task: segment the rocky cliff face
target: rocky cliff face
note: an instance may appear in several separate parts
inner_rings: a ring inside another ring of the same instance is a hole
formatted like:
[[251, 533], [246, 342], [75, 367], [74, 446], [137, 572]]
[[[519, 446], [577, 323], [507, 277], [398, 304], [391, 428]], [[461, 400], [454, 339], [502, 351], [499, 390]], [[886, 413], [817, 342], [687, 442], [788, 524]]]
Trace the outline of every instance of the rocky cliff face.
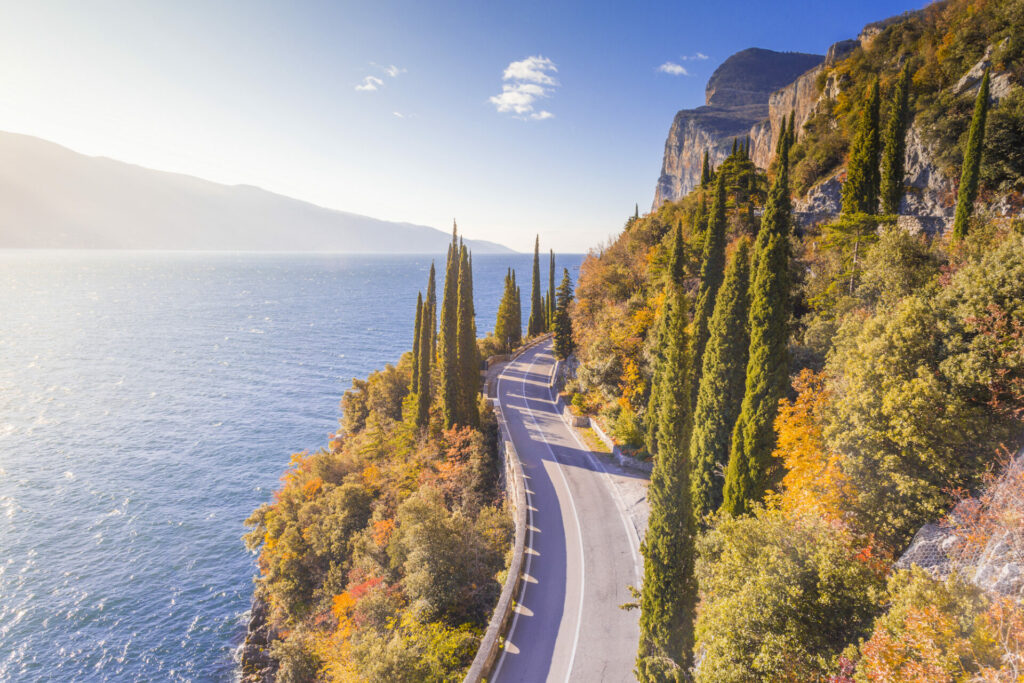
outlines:
[[773, 127], [771, 100], [775, 91], [794, 83], [799, 77], [822, 63], [823, 56], [798, 53], [782, 53], [752, 48], [732, 55], [713, 73], [706, 86], [706, 106], [678, 112], [669, 131], [662, 168], [655, 194], [654, 209], [667, 201], [675, 201], [693, 189], [699, 182], [704, 151], [708, 150], [713, 163], [718, 164], [730, 153], [733, 138], [751, 135], [754, 149], [767, 159], [781, 125], [782, 108], [789, 99], [807, 99], [816, 87], [814, 77], [801, 83], [799, 93], [785, 96], [779, 101]]

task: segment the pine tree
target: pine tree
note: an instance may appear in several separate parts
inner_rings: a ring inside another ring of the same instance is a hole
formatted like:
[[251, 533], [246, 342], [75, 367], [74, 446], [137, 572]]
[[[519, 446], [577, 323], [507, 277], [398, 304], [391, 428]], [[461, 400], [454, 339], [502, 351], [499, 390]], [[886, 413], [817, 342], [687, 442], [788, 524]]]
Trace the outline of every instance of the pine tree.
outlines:
[[910, 81], [909, 64], [902, 71], [893, 95], [890, 114], [885, 131], [881, 169], [881, 184], [880, 188], [881, 210], [883, 214], [897, 214], [904, 187], [904, 164], [906, 129], [908, 121]]
[[531, 307], [528, 325], [528, 336], [532, 337], [543, 333], [544, 327], [540, 279], [539, 252], [539, 236], [536, 237], [533, 264], [531, 294]]
[[711, 181], [712, 177], [709, 155], [709, 151], [706, 149], [703, 155], [702, 167], [700, 183], [701, 187], [705, 186]]
[[458, 289], [460, 258], [460, 252], [455, 233], [453, 229], [453, 242], [449, 248], [443, 292], [438, 347], [438, 361], [440, 373], [439, 392], [444, 415], [444, 427], [449, 428], [456, 424], [460, 416], [459, 405], [461, 398], [461, 389], [458, 356]]
[[715, 193], [706, 234], [700, 274], [700, 283], [697, 294], [693, 326], [693, 345], [690, 356], [695, 360], [691, 400], [695, 400], [701, 369], [696, 361], [702, 358], [708, 335], [708, 325], [713, 312], [717, 293], [722, 281], [725, 263], [726, 223], [726, 209], [725, 174], [720, 174], [716, 181]]
[[571, 279], [567, 268], [563, 268], [563, 277], [557, 291], [557, 301], [553, 323], [554, 333], [554, 353], [556, 358], [564, 360], [574, 351], [575, 345], [572, 334], [572, 326], [569, 308], [573, 299], [573, 291]]
[[872, 84], [866, 104], [859, 121], [857, 130], [850, 149], [846, 181], [842, 187], [842, 212], [846, 214], [861, 213], [872, 215], [877, 213], [880, 187], [879, 160], [879, 120], [880, 98], [878, 80]]
[[424, 306], [423, 301], [422, 292], [419, 292], [417, 298], [414, 328], [414, 335], [412, 351], [412, 364], [410, 390], [414, 394], [417, 390], [419, 376], [418, 369], [419, 359], [420, 329], [425, 320], [423, 313]]
[[738, 242], [717, 297], [710, 325], [710, 335], [702, 360], [702, 371], [694, 412], [694, 426], [690, 446], [690, 457], [692, 465], [691, 488], [694, 516], [697, 521], [703, 521], [722, 504], [723, 481], [720, 477], [728, 462], [732, 433], [743, 399], [749, 340], [748, 324], [749, 306], [748, 293], [750, 274], [750, 240], [745, 237]]
[[683, 289], [672, 282], [669, 290], [666, 332], [663, 339], [665, 345], [659, 381], [658, 449], [648, 491], [650, 510], [648, 529], [641, 545], [644, 562], [644, 574], [640, 605], [640, 638], [635, 673], [639, 681], [661, 681], [686, 679], [692, 662], [696, 600], [695, 561], [695, 528], [690, 499], [690, 473], [688, 451], [692, 428], [689, 380], [691, 373], [687, 333], [687, 303]]
[[[662, 365], [664, 360], [664, 351], [667, 347], [666, 337], [668, 333], [669, 307], [666, 303], [653, 334], [655, 340], [651, 365], [651, 384], [645, 416], [645, 445], [649, 454], [654, 455], [658, 452], [658, 422], [660, 414]], [[665, 291], [682, 290], [685, 277], [685, 255], [681, 224], [676, 224], [669, 267], [669, 281]]]
[[788, 379], [787, 336], [790, 313], [789, 253], [790, 203], [788, 188], [788, 164], [785, 157], [768, 197], [760, 231], [755, 245], [753, 278], [750, 291], [750, 340], [743, 401], [733, 432], [725, 483], [723, 507], [733, 515], [747, 513], [752, 503], [761, 500], [768, 483], [769, 469], [774, 443], [773, 425], [779, 401], [784, 395]]
[[989, 106], [989, 72], [986, 68], [976, 99], [963, 162], [953, 229], [953, 241], [963, 240], [968, 231], [969, 220], [973, 213], [973, 205], [977, 195], [987, 113]]
[[473, 300], [472, 265], [468, 249], [462, 244], [460, 251], [457, 315], [458, 356], [460, 397], [458, 403], [458, 414], [454, 423], [476, 427], [480, 425], [477, 401], [480, 382], [480, 369], [479, 353], [476, 341], [475, 314]]

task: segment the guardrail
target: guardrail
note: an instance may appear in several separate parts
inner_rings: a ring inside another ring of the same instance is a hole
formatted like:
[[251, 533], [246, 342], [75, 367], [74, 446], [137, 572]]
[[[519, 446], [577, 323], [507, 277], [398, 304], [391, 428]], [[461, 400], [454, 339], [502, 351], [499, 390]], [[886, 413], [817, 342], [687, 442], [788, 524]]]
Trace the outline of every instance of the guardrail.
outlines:
[[[513, 509], [515, 532], [512, 558], [503, 588], [473, 662], [464, 678], [464, 683], [479, 683], [489, 676], [502, 650], [502, 640], [508, 628], [515, 606], [515, 600], [523, 579], [527, 518], [526, 494], [524, 473], [497, 398], [493, 398], [493, 404], [499, 428], [499, 451], [503, 461], [504, 484], [506, 498]], [[517, 349], [512, 355], [512, 360], [549, 338], [549, 333], [535, 339]], [[492, 397], [496, 389], [496, 377], [488, 380], [487, 395]]]

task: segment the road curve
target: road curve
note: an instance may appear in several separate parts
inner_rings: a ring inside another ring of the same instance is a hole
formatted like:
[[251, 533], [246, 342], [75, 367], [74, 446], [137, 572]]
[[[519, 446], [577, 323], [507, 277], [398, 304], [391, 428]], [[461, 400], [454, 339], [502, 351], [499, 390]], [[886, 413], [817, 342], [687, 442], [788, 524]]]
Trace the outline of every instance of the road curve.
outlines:
[[628, 521], [621, 501], [603, 464], [583, 444], [557, 411], [548, 382], [554, 366], [550, 340], [530, 349], [503, 369], [497, 384], [497, 398], [524, 471], [529, 516], [524, 578], [504, 649], [492, 674], [491, 681], [631, 681], [638, 636], [638, 610], [624, 611], [618, 606], [633, 600], [626, 586], [640, 584], [640, 564], [637, 534]]

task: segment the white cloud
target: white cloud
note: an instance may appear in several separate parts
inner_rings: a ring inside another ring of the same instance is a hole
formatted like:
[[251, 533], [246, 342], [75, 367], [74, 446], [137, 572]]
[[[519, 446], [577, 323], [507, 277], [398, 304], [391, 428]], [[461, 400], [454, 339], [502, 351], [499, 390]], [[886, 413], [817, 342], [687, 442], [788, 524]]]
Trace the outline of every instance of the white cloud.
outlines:
[[510, 80], [530, 82], [545, 85], [554, 86], [558, 84], [548, 72], [557, 73], [557, 67], [550, 59], [540, 56], [532, 56], [519, 61], [511, 62], [503, 74], [503, 80]]
[[547, 110], [535, 111], [535, 104], [540, 98], [551, 98], [559, 84], [552, 74], [557, 73], [557, 66], [549, 59], [538, 55], [509, 63], [503, 73], [502, 93], [489, 97], [489, 102], [495, 106], [498, 112], [511, 113], [523, 119], [543, 120], [553, 118], [554, 114]]
[[405, 118], [405, 115], [399, 112], [396, 111], [392, 114], [397, 118]]
[[689, 59], [700, 60], [706, 60], [709, 58], [707, 55], [700, 52], [697, 52], [696, 54], [689, 58]]
[[366, 76], [361, 83], [356, 85], [355, 88], [358, 91], [375, 91], [379, 89], [379, 87], [383, 85], [383, 80], [373, 76]]
[[407, 70], [403, 68], [400, 68], [394, 65], [390, 65], [383, 68], [385, 73], [390, 77], [394, 78], [403, 73], [406, 73]]
[[664, 63], [657, 68], [657, 71], [675, 76], [682, 75], [689, 75], [687, 70], [682, 65], [669, 61]]

